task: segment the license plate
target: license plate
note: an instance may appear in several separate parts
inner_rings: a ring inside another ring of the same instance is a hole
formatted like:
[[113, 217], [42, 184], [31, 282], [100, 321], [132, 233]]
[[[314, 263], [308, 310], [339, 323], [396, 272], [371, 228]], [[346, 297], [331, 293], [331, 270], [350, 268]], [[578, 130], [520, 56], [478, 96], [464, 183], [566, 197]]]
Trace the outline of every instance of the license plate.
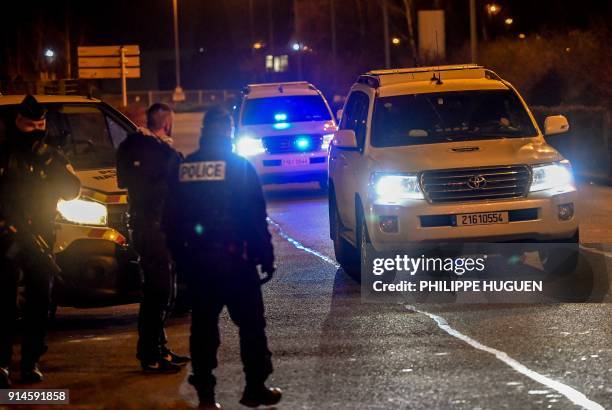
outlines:
[[456, 225], [459, 226], [479, 225], [502, 224], [509, 223], [508, 212], [488, 212], [486, 213], [478, 213], [460, 214], [456, 215]]
[[309, 159], [307, 158], [291, 158], [287, 159], [282, 159], [282, 166], [295, 166], [308, 165], [309, 163]]

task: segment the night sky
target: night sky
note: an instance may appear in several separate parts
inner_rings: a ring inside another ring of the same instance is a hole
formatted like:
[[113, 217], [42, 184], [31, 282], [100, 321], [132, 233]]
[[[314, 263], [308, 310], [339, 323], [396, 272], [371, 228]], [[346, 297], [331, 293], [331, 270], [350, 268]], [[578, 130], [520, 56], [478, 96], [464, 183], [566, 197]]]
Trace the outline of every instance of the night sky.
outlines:
[[[65, 44], [63, 36], [67, 9], [72, 49], [79, 45], [139, 44], [144, 56], [148, 55], [150, 69], [140, 85], [151, 88], [171, 88], [173, 80], [172, 0], [96, 1], [54, 0], [46, 2], [22, 1], [12, 5], [12, 11], [3, 4], [1, 51], [0, 72], [4, 78], [14, 74], [17, 58], [16, 45], [20, 44], [20, 68], [24, 71], [36, 63], [35, 54], [42, 48], [52, 47], [61, 52]], [[268, 40], [268, 0], [252, 0], [254, 7], [252, 37], [249, 22], [249, 0], [178, 0], [179, 10], [184, 82], [187, 88], [236, 88], [249, 79], [239, 68], [252, 55], [251, 48], [252, 40]], [[525, 33], [582, 29], [606, 24], [612, 16], [612, 2], [591, 0], [573, 1], [535, 0], [496, 0], [502, 7], [502, 14], [513, 18], [515, 22], [511, 31]], [[382, 66], [382, 31], [379, 10], [379, 0], [335, 0], [338, 25], [338, 51], [350, 56], [351, 48], [366, 46], [371, 50], [371, 67]], [[426, 9], [441, 6], [447, 10], [447, 49], [463, 45], [468, 39], [468, 0], [414, 0], [415, 9]], [[276, 54], [290, 53], [289, 47], [293, 38], [293, 0], [269, 0], [272, 5]], [[323, 22], [309, 33], [307, 28], [302, 35], [307, 43], [311, 37], [317, 52], [329, 53], [329, 23]], [[368, 27], [367, 46], [355, 41], [355, 6], [359, 1], [364, 5]], [[391, 34], [405, 35], [405, 18], [399, 11], [403, 3], [398, 0], [388, 0], [397, 10], [391, 12]], [[307, 0], [313, 4], [318, 3], [322, 9], [316, 19], [328, 19], [328, 2], [324, 0]], [[488, 1], [479, 0], [481, 11]]]

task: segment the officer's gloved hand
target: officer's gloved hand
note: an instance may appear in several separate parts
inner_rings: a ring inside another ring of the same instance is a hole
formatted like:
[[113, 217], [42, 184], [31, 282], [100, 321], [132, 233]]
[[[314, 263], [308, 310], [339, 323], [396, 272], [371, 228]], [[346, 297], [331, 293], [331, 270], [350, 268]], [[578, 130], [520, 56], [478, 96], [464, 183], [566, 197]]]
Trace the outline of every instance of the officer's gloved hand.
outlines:
[[276, 266], [272, 263], [263, 263], [265, 264], [261, 264], [261, 272], [265, 275], [264, 277], [260, 279], [260, 284], [262, 285], [270, 281], [273, 277], [274, 272], [276, 271]]

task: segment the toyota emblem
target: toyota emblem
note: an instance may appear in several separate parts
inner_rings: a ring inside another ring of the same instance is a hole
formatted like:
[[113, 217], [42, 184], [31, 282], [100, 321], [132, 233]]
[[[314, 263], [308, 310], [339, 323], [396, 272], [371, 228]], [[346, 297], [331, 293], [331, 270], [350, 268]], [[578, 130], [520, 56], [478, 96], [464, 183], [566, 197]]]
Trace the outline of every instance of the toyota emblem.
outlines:
[[484, 188], [487, 184], [487, 181], [485, 177], [481, 175], [474, 175], [469, 178], [467, 182], [468, 187], [472, 189], [480, 189]]

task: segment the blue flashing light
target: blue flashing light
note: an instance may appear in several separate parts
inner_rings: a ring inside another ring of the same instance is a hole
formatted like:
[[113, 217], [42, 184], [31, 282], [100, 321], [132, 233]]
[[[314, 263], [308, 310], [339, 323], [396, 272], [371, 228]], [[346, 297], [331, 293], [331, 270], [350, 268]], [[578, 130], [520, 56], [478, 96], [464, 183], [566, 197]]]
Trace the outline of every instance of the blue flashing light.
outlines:
[[287, 114], [283, 113], [276, 113], [274, 116], [275, 121], [279, 122], [283, 122], [287, 120]]
[[305, 151], [309, 149], [311, 145], [311, 140], [307, 137], [298, 137], [295, 141], [296, 148], [302, 151]]
[[274, 129], [279, 130], [284, 130], [290, 128], [291, 125], [289, 123], [285, 122], [278, 122], [280, 123], [275, 123], [273, 126]]

